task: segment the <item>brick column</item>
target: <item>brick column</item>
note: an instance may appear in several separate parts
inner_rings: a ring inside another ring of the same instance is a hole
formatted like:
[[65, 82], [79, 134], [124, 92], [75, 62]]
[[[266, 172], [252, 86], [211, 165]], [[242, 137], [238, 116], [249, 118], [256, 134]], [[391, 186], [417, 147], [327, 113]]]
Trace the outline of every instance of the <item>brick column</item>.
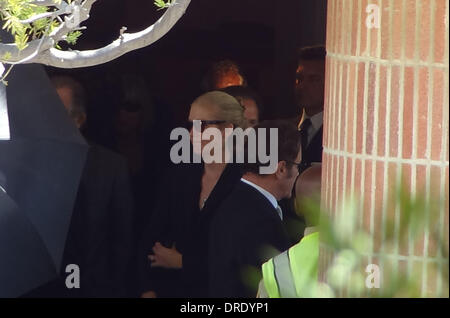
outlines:
[[[377, 255], [383, 254], [393, 261], [393, 269], [406, 270], [410, 274], [419, 276], [424, 297], [449, 286], [436, 276], [434, 264], [439, 268], [448, 267], [448, 259], [444, 259], [430, 239], [430, 234], [437, 231], [445, 237], [448, 251], [449, 207], [449, 54], [448, 0], [329, 0], [327, 24], [327, 64], [324, 125], [324, 148], [322, 190], [322, 205], [333, 213], [338, 213], [339, 205], [344, 197], [352, 196], [361, 200], [357, 223], [369, 231], [373, 240], [373, 249], [368, 252], [368, 262], [378, 263]], [[402, 219], [398, 209], [388, 201], [395, 189], [395, 183], [402, 178], [411, 193], [424, 193], [427, 200], [439, 202], [439, 215], [436, 223], [430, 219], [425, 222], [419, 243], [410, 243], [405, 246], [385, 246], [386, 229], [382, 225], [382, 221], [390, 217], [395, 218], [397, 226]], [[372, 4], [379, 8], [380, 25], [368, 27], [366, 20], [369, 14], [365, 9]], [[321, 278], [325, 281], [323, 268], [328, 258], [327, 253], [321, 252]]]

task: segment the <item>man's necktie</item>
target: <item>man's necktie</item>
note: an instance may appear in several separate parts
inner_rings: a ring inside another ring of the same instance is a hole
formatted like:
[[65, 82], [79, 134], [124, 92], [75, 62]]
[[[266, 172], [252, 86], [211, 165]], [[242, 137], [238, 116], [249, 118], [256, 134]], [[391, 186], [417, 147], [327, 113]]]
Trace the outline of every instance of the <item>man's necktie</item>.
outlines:
[[312, 124], [310, 119], [308, 118], [306, 118], [302, 123], [300, 126], [300, 131], [301, 139], [302, 149], [305, 150], [308, 144], [308, 131], [310, 127]]
[[276, 208], [277, 212], [280, 217], [281, 220], [283, 220], [283, 213], [281, 207], [278, 205]]

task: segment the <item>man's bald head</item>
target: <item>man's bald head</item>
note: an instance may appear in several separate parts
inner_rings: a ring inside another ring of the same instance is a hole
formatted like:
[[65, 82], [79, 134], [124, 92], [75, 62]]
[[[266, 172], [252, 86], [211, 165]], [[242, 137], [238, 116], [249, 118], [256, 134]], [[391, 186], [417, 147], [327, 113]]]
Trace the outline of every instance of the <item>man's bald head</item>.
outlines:
[[321, 178], [322, 168], [321, 164], [317, 164], [312, 166], [303, 172], [298, 178], [295, 187], [296, 199], [295, 204], [297, 213], [303, 216], [306, 220], [307, 226], [316, 226], [318, 223], [318, 215], [311, 214], [311, 211], [307, 207], [307, 203], [313, 202], [318, 205], [320, 204], [321, 188]]
[[296, 193], [298, 198], [313, 196], [320, 196], [321, 188], [321, 178], [322, 168], [321, 164], [316, 164], [307, 169], [301, 174], [299, 176], [296, 183]]

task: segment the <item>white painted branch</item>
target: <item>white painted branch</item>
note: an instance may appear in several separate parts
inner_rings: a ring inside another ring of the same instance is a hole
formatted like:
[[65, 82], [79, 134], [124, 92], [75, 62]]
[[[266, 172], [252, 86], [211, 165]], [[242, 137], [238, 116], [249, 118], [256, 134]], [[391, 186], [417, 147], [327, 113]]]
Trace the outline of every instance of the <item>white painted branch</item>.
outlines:
[[191, 0], [176, 0], [167, 10], [161, 18], [154, 24], [143, 31], [131, 34], [124, 33], [115, 41], [109, 45], [100, 49], [84, 51], [63, 51], [52, 48], [34, 59], [33, 62], [35, 62], [62, 68], [75, 68], [92, 66], [105, 63], [115, 59], [131, 51], [145, 47], [155, 42], [165, 35], [175, 24], [185, 12]]
[[[40, 53], [26, 63], [39, 63], [56, 67], [65, 68], [77, 68], [97, 65], [105, 63], [115, 59], [131, 51], [145, 47], [155, 42], [165, 35], [176, 23], [184, 14], [191, 1], [192, 0], [174, 0], [163, 15], [155, 24], [140, 32], [130, 34], [126, 33], [121, 34], [119, 38], [107, 46], [96, 50], [78, 51], [63, 51], [53, 48], [55, 41], [62, 40], [66, 34], [74, 29], [74, 27], [69, 28], [65, 23], [53, 34], [49, 37], [50, 41], [46, 41], [42, 46]], [[90, 6], [97, 0], [86, 0], [82, 6], [86, 5], [81, 13], [83, 19], [80, 23], [89, 17]], [[5, 50], [1, 47], [7, 45], [0, 45], [0, 58]]]

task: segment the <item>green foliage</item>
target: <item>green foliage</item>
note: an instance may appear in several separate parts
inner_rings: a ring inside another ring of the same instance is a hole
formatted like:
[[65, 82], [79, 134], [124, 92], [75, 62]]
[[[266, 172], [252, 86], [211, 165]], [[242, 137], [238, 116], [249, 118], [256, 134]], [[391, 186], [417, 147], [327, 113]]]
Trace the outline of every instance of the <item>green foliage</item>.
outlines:
[[[2, 28], [13, 35], [15, 44], [19, 50], [25, 49], [30, 41], [38, 39], [48, 35], [58, 27], [61, 23], [54, 17], [44, 17], [35, 21], [24, 23], [29, 19], [42, 14], [54, 12], [57, 8], [51, 7], [39, 6], [33, 3], [33, 0], [0, 0], [0, 19], [4, 22]], [[73, 45], [81, 34], [78, 31], [67, 37], [68, 43]], [[62, 0], [52, 0], [56, 4], [61, 4]], [[73, 0], [69, 0], [68, 4]]]
[[27, 47], [27, 42], [31, 39], [41, 36], [46, 33], [47, 26], [51, 21], [44, 18], [32, 23], [22, 23], [21, 21], [26, 20], [36, 15], [48, 12], [49, 8], [33, 5], [30, 0], [4, 0], [0, 2], [1, 10], [0, 14], [3, 22], [4, 20], [3, 28], [14, 36], [16, 46], [21, 50]]
[[154, 0], [154, 3], [156, 7], [157, 7], [159, 11], [160, 10], [167, 8], [171, 5], [173, 1], [172, 0], [168, 0], [167, 2], [163, 0]]
[[11, 58], [11, 54], [10, 52], [6, 52], [0, 59], [3, 60], [7, 61], [8, 60]]
[[[321, 246], [321, 253], [327, 253], [329, 262], [324, 274], [327, 283], [319, 282], [310, 288], [312, 297], [381, 297], [385, 298], [404, 297], [410, 298], [429, 297], [449, 297], [449, 270], [448, 265], [449, 255], [447, 241], [439, 229], [441, 223], [439, 219], [440, 214], [443, 210], [442, 203], [443, 198], [428, 198], [422, 193], [412, 194], [406, 186], [398, 185], [387, 200], [384, 221], [377, 225], [375, 234], [361, 226], [361, 219], [365, 213], [361, 211], [363, 205], [357, 200], [349, 200], [343, 203], [338, 211], [330, 212], [322, 210], [319, 197], [303, 198], [297, 205], [309, 226], [316, 226], [320, 234]], [[428, 245], [436, 247], [440, 263], [434, 259], [424, 259], [419, 262], [412, 259], [408, 261], [408, 256], [404, 256], [403, 264], [411, 265], [410, 269], [402, 267], [396, 256], [400, 247], [417, 246], [418, 242], [423, 240], [424, 229], [428, 229]], [[366, 284], [369, 274], [365, 269], [370, 260], [380, 268], [380, 288], [367, 288]], [[428, 279], [439, 280], [442, 285], [442, 291], [422, 292], [423, 262], [427, 262], [427, 271]], [[254, 286], [260, 270], [246, 268], [244, 272], [246, 278], [244, 282], [250, 286]], [[266, 253], [262, 254], [264, 259], [274, 252], [266, 247]], [[381, 242], [382, 247], [378, 246], [376, 254], [374, 247], [374, 242]], [[373, 211], [379, 216], [383, 215], [383, 211]]]
[[[327, 282], [335, 295], [342, 297], [403, 297], [416, 298], [422, 296], [422, 264], [418, 269], [413, 267], [409, 273], [404, 269], [399, 269], [398, 260], [392, 257], [392, 252], [387, 251], [401, 247], [416, 246], [417, 242], [423, 238], [425, 228], [429, 229], [428, 239], [430, 244], [437, 246], [445, 265], [441, 266], [434, 262], [428, 262], [428, 272], [432, 272], [443, 284], [442, 294], [426, 294], [427, 297], [448, 297], [449, 290], [448, 249], [445, 239], [438, 229], [434, 230], [433, 225], [439, 225], [440, 198], [426, 199], [425, 195], [420, 194], [413, 195], [404, 185], [399, 185], [393, 192], [392, 196], [389, 200], [386, 214], [391, 216], [386, 218], [378, 230], [383, 232], [381, 237], [376, 237], [360, 226], [359, 221], [363, 214], [360, 210], [361, 204], [356, 201], [350, 201], [343, 204], [341, 209], [331, 217], [329, 213], [321, 209], [319, 201], [315, 200], [305, 200], [302, 205], [306, 220], [318, 220], [321, 242], [328, 247], [328, 251], [332, 256], [332, 260], [326, 273]], [[375, 240], [380, 240], [383, 247], [375, 256], [377, 265], [381, 267], [382, 284], [379, 289], [369, 289], [365, 287], [365, 280], [368, 275], [365, 271], [365, 264], [374, 250], [373, 245]], [[382, 211], [374, 211], [380, 215]]]
[[[38, 39], [48, 35], [58, 27], [61, 23], [54, 17], [45, 17], [29, 23], [23, 22], [39, 15], [54, 12], [58, 8], [52, 7], [39, 6], [33, 3], [33, 0], [0, 0], [0, 17], [3, 23], [3, 28], [13, 35], [15, 44], [19, 50], [25, 49], [30, 41]], [[64, 39], [69, 45], [75, 45], [77, 41], [82, 34], [80, 31], [75, 31], [68, 34]], [[173, 0], [154, 0], [154, 3], [158, 10], [165, 9], [172, 5]], [[56, 4], [61, 4], [63, 0], [52, 0]], [[55, 43], [55, 47], [59, 48], [58, 43]], [[72, 0], [65, 0], [70, 4]], [[3, 62], [8, 58], [2, 58]]]
[[65, 39], [67, 43], [71, 45], [75, 45], [78, 39], [81, 35], [82, 33], [79, 31], [75, 31], [73, 32], [69, 32], [71, 33], [67, 34], [66, 39]]

